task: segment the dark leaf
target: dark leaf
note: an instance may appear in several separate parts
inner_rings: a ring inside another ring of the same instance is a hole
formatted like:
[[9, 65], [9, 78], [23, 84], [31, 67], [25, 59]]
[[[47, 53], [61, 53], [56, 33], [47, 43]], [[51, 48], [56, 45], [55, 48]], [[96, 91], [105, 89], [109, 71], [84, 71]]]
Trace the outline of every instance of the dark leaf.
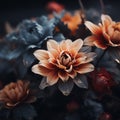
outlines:
[[43, 77], [39, 86], [40, 89], [43, 89], [49, 86], [49, 83], [48, 85], [46, 77]]
[[85, 75], [78, 75], [74, 78], [74, 82], [78, 87], [83, 88], [88, 88], [88, 84], [87, 79]]
[[68, 96], [71, 92], [73, 88], [74, 84], [72, 80], [70, 78], [68, 81], [62, 82], [64, 81], [59, 81], [58, 86], [59, 90], [66, 96]]
[[60, 41], [65, 40], [65, 38], [63, 34], [61, 33], [56, 33], [58, 34], [54, 34], [56, 35], [52, 38], [58, 42], [62, 42]]
[[108, 51], [110, 56], [119, 64], [120, 64], [120, 47], [116, 47], [114, 48], [110, 48], [109, 51]]

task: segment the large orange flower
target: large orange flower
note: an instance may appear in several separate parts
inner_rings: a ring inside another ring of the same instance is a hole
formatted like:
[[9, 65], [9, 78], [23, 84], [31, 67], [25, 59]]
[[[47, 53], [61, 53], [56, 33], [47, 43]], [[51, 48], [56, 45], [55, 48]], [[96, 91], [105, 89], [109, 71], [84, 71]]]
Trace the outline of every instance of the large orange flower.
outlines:
[[19, 80], [15, 83], [13, 83], [13, 82], [7, 85], [1, 90], [0, 91], [0, 102], [2, 102], [5, 106], [5, 107], [9, 108], [14, 107], [19, 104], [22, 103], [31, 103], [35, 101], [36, 99], [36, 97], [32, 95], [30, 90], [29, 87], [29, 82], [21, 81], [23, 80]]
[[85, 24], [90, 31], [92, 32], [92, 36], [87, 37], [84, 42], [85, 42], [85, 45], [95, 46], [104, 50], [107, 49], [109, 49], [110, 53], [115, 60], [120, 63], [120, 22], [111, 21], [113, 20], [107, 15], [102, 15], [101, 17], [102, 23], [100, 23], [97, 25], [93, 24], [92, 22], [86, 21]]
[[[41, 83], [39, 87], [43, 88], [47, 86], [56, 84], [58, 81], [59, 79], [59, 88], [63, 93], [64, 94], [69, 94], [72, 89], [73, 85], [73, 80], [79, 87], [81, 83], [82, 85], [82, 81], [79, 80], [78, 79], [76, 76], [77, 76], [77, 73], [81, 75], [90, 72], [94, 70], [94, 66], [88, 62], [91, 62], [95, 56], [95, 53], [89, 52], [91, 53], [83, 52], [82, 51], [83, 41], [80, 39], [75, 40], [77, 41], [72, 42], [72, 41], [68, 39], [69, 40], [63, 40], [62, 42], [58, 43], [57, 42], [53, 40], [49, 40], [47, 43], [48, 52], [47, 50], [36, 50], [34, 53], [35, 56], [40, 62], [32, 67], [32, 71], [37, 74], [44, 76], [44, 78]], [[79, 83], [75, 81], [79, 81]], [[83, 76], [82, 78], [84, 78]], [[76, 78], [77, 80], [75, 80]]]

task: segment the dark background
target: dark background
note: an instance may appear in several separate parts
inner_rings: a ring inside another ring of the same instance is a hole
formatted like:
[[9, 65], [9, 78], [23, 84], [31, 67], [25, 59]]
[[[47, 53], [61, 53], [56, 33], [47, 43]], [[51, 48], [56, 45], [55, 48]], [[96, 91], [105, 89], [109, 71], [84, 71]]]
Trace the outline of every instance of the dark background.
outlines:
[[[6, 21], [9, 21], [11, 25], [15, 26], [17, 24], [23, 20], [24, 19], [28, 19], [32, 17], [40, 16], [41, 14], [45, 14], [47, 13], [45, 7], [48, 2], [53, 1], [53, 0], [8, 0], [0, 0], [0, 35], [3, 34], [4, 34], [4, 25]], [[109, 14], [111, 14], [111, 15], [114, 19], [119, 20], [120, 16], [119, 14], [120, 8], [119, 9], [120, 3], [120, 1], [114, 0], [103, 0], [107, 9], [109, 10]], [[78, 0], [54, 0], [55, 1], [64, 5], [66, 9], [70, 10], [75, 9], [81, 8], [80, 7], [78, 3]], [[87, 9], [91, 7], [98, 9], [100, 9], [100, 7], [99, 0], [82, 0], [85, 8]]]

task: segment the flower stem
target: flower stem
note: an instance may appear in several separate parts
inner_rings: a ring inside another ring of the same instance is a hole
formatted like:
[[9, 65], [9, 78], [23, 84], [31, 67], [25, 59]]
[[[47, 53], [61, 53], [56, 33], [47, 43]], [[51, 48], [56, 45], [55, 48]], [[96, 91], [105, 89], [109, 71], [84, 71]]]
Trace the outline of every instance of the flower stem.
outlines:
[[98, 67], [99, 64], [102, 59], [107, 51], [107, 50], [108, 49], [104, 50], [102, 54], [97, 61], [96, 65], [94, 66], [97, 67]]
[[99, 0], [100, 2], [101, 8], [103, 15], [105, 12], [105, 6], [103, 0]]
[[84, 6], [82, 2], [82, 0], [79, 0], [79, 2], [81, 9], [82, 12], [85, 16], [85, 11]]

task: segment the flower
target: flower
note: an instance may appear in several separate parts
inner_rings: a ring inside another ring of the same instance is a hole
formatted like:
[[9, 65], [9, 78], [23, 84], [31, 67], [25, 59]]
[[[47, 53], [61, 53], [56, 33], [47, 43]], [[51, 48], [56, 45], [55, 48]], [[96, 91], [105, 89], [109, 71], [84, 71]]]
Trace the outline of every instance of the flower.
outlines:
[[21, 103], [31, 103], [35, 101], [36, 99], [36, 97], [32, 96], [31, 93], [30, 89], [28, 88], [29, 86], [29, 82], [21, 81], [23, 80], [18, 80], [16, 83], [12, 82], [4, 87], [1, 91], [0, 89], [0, 102], [1, 102], [3, 103], [5, 107], [10, 108], [14, 107]]
[[60, 13], [64, 8], [64, 6], [63, 5], [53, 1], [51, 2], [49, 2], [46, 7], [48, 11]]
[[99, 70], [95, 70], [92, 72], [91, 73], [92, 82], [91, 82], [93, 87], [95, 91], [102, 94], [105, 93], [111, 93], [111, 87], [115, 85], [115, 81], [113, 79], [112, 74], [109, 73], [111, 72], [109, 72], [104, 68], [100, 68]]
[[88, 30], [84, 24], [85, 19], [84, 19], [85, 17], [83, 13], [81, 12], [83, 11], [75, 11], [73, 14], [69, 12], [63, 12], [65, 13], [60, 15], [63, 15], [60, 17], [62, 17], [60, 21], [59, 20], [58, 24], [56, 24], [55, 32], [57, 33], [61, 33], [66, 37], [64, 38], [68, 38], [73, 40], [80, 39], [78, 38], [85, 39], [89, 34], [90, 36], [90, 31]]
[[[37, 74], [44, 76], [47, 79], [43, 79], [41, 82], [40, 86], [43, 90], [46, 86], [50, 86], [56, 84], [59, 80], [59, 88], [63, 93], [64, 94], [69, 94], [73, 87], [73, 81], [81, 88], [82, 80], [80, 81], [77, 77], [76, 79], [77, 73], [81, 75], [90, 72], [94, 70], [94, 66], [88, 62], [91, 62], [96, 55], [96, 54], [92, 52], [88, 53], [87, 52], [82, 52], [83, 41], [80, 39], [78, 39], [73, 42], [71, 40], [67, 39], [68, 40], [64, 40], [59, 43], [58, 43], [54, 40], [49, 40], [47, 43], [48, 52], [47, 50], [36, 50], [34, 53], [35, 56], [40, 62], [32, 67], [32, 71]], [[85, 79], [86, 78], [82, 76], [81, 79]]]
[[105, 113], [105, 112], [101, 114], [98, 120], [112, 120], [112, 115], [108, 113]]
[[76, 31], [79, 27], [79, 25], [83, 23], [83, 20], [81, 14], [80, 16], [80, 12], [77, 11], [73, 14], [75, 15], [71, 15], [69, 12], [65, 13], [65, 14], [61, 20], [66, 26], [67, 24], [68, 29], [70, 30], [73, 35], [77, 32]]
[[119, 63], [120, 63], [120, 22], [111, 21], [113, 20], [109, 17], [111, 16], [106, 15], [102, 15], [101, 17], [102, 23], [99, 23], [99, 25], [96, 25], [91, 22], [87, 21], [86, 20], [85, 24], [87, 27], [92, 33], [92, 35], [86, 38], [84, 42], [85, 42], [85, 45], [95, 46], [104, 50], [107, 49], [109, 50], [110, 54], [114, 59], [115, 60]]

